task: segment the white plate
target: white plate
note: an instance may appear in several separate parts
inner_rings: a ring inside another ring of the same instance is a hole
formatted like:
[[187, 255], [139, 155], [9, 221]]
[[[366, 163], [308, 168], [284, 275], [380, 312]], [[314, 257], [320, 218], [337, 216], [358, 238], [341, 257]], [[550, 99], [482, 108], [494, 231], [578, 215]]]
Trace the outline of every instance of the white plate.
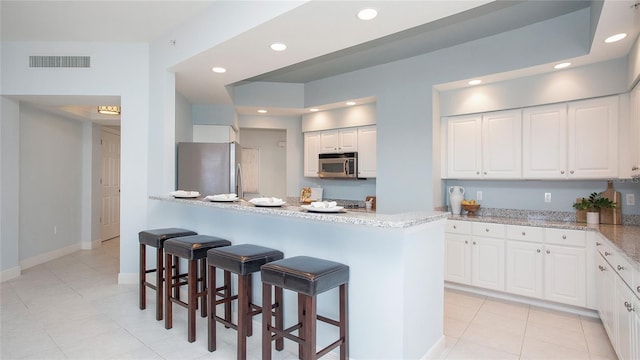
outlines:
[[256, 206], [263, 207], [278, 207], [283, 205], [287, 203], [281, 200], [283, 199], [271, 198], [254, 198], [249, 200], [249, 202]]
[[334, 213], [345, 212], [344, 207], [340, 206], [331, 207], [325, 208], [318, 207], [314, 207], [310, 205], [301, 205], [302, 208], [310, 212], [329, 213]]
[[171, 192], [170, 194], [176, 198], [196, 198], [200, 196], [200, 193], [197, 191], [189, 191], [179, 190], [177, 191]]
[[239, 200], [239, 199], [236, 194], [219, 194], [217, 195], [213, 195], [207, 196], [206, 195], [205, 200], [216, 202], [231, 202]]

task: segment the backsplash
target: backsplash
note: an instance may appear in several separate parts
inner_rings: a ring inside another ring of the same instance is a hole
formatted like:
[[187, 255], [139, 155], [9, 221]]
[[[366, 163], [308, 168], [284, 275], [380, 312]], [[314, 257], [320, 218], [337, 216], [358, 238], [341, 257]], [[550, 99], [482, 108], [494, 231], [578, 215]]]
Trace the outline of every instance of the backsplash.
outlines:
[[[511, 218], [533, 220], [553, 221], [564, 222], [576, 222], [576, 211], [554, 211], [532, 210], [513, 209], [485, 208], [482, 207], [475, 213], [480, 217], [484, 216], [489, 217], [494, 217]], [[640, 226], [640, 215], [623, 215], [622, 220], [622, 225], [627, 225]], [[440, 211], [450, 211], [449, 207], [441, 207], [434, 209]]]

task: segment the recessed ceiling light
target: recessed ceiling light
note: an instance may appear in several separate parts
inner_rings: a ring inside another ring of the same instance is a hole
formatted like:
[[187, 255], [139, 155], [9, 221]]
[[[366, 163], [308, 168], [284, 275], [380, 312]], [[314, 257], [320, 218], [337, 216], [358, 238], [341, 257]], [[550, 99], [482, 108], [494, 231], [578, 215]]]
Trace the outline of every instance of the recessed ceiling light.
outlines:
[[360, 20], [364, 20], [365, 21], [374, 19], [378, 14], [377, 10], [371, 8], [367, 8], [362, 10], [358, 12], [357, 16]]
[[316, 112], [320, 110], [316, 108], [312, 108], [308, 110], [311, 112]]
[[275, 51], [283, 51], [287, 49], [287, 47], [285, 44], [281, 43], [274, 43], [270, 45], [270, 48]]
[[621, 33], [619, 34], [613, 35], [605, 39], [605, 43], [611, 43], [616, 42], [625, 38], [628, 35], [625, 33]]
[[225, 68], [221, 67], [213, 67], [212, 70], [213, 72], [218, 73], [225, 73], [227, 70]]
[[350, 102], [346, 102], [346, 106], [347, 105], [351, 106], [356, 104], [356, 102], [352, 101], [348, 101]]
[[263, 109], [260, 109], [256, 111], [259, 113], [267, 113], [267, 110]]
[[565, 63], [561, 63], [554, 66], [555, 69], [561, 69], [569, 67], [572, 64], [569, 62], [563, 62]]
[[476, 79], [474, 80], [472, 80], [467, 83], [470, 85], [477, 85], [483, 82], [481, 81], [483, 80]]

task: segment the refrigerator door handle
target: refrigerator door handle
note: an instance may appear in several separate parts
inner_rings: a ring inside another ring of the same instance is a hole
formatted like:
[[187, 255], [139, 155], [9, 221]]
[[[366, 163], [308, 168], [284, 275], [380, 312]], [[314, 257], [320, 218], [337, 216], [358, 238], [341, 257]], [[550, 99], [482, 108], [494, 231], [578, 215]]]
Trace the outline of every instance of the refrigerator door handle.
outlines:
[[242, 199], [244, 198], [243, 186], [243, 182], [241, 164], [239, 163], [237, 164], [236, 175], [236, 192], [239, 198]]

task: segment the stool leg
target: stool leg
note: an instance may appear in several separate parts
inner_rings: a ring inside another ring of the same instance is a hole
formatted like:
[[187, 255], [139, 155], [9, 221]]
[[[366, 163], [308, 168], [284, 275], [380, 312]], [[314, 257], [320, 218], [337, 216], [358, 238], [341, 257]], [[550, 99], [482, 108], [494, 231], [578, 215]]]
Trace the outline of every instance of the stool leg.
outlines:
[[189, 342], [194, 342], [196, 337], [196, 318], [197, 298], [196, 294], [197, 290], [197, 260], [188, 260], [188, 278], [187, 282], [188, 290], [188, 339]]
[[146, 284], [145, 286], [146, 278], [146, 245], [140, 243], [140, 249], [139, 253], [140, 257], [139, 262], [139, 305], [140, 309], [142, 310], [146, 309]]
[[[250, 306], [252, 298], [252, 274], [248, 274], [247, 276], [247, 280], [245, 284], [246, 294], [247, 294], [245, 304], [246, 302], [246, 309], [248, 314], [251, 310], [251, 306]], [[247, 316], [246, 321], [246, 330], [247, 328], [246, 336], [252, 336], [253, 332], [252, 321], [252, 317]]]
[[340, 337], [343, 342], [340, 348], [340, 360], [347, 360], [349, 357], [349, 350], [348, 327], [348, 286], [346, 283], [341, 285], [339, 289], [340, 307]]
[[312, 296], [302, 295], [304, 304], [304, 322], [302, 326], [303, 337], [304, 339], [302, 360], [316, 360], [316, 325], [317, 305], [316, 296]]
[[238, 360], [242, 360], [246, 359], [246, 346], [247, 338], [251, 330], [249, 326], [249, 322], [251, 318], [248, 314], [250, 310], [249, 302], [249, 298], [251, 283], [251, 275], [238, 275], [238, 313], [237, 336], [237, 356]]
[[[165, 288], [165, 298], [166, 302], [165, 307], [165, 329], [172, 329], [172, 302], [170, 298], [172, 293], [173, 283], [173, 278], [171, 275], [172, 263], [173, 257], [169, 254], [165, 255], [166, 261], [164, 272], [166, 281], [164, 282]], [[157, 270], [162, 272], [162, 267]]]
[[[277, 305], [275, 309], [275, 327], [279, 329], [284, 329], [283, 308], [283, 289], [280, 287], [275, 287], [275, 301]], [[285, 338], [281, 337], [276, 340], [276, 350], [281, 352], [284, 348], [284, 339]], [[271, 309], [271, 301], [269, 301], [269, 309]]]
[[164, 284], [163, 279], [163, 247], [158, 247], [156, 253], [156, 320], [161, 321], [163, 318], [162, 311], [163, 313], [163, 288]]
[[208, 294], [207, 298], [208, 304], [208, 351], [212, 352], [216, 350], [216, 308], [215, 304], [216, 298], [216, 267], [212, 266], [208, 266]]
[[[226, 270], [224, 272], [224, 292], [223, 290], [224, 297], [228, 299], [231, 295], [231, 272]], [[224, 305], [224, 309], [225, 313], [224, 318], [226, 321], [231, 322], [231, 317], [232, 313], [231, 302], [226, 302]], [[228, 326], [224, 327], [228, 328]]]
[[[173, 267], [175, 268], [173, 273], [176, 277], [180, 275], [180, 261], [179, 257], [175, 256], [173, 256]], [[178, 300], [180, 300], [180, 287], [178, 286], [173, 288], [174, 294], [173, 292], [173, 297]]]
[[201, 311], [201, 317], [207, 317], [207, 304], [206, 289], [207, 291], [206, 282], [206, 258], [202, 258], [204, 259], [199, 260], [200, 266], [200, 278], [199, 280], [200, 288], [199, 292], [203, 293], [200, 299]]
[[[300, 323], [304, 328], [305, 320], [305, 306], [304, 299], [302, 294], [298, 293], [298, 308], [297, 306], [298, 314], [298, 323]], [[299, 360], [304, 358], [303, 354], [305, 349], [304, 348], [303, 343], [298, 343], [298, 356]], [[299, 337], [304, 339], [304, 336], [303, 329], [299, 329], [298, 331], [298, 335]]]
[[271, 296], [272, 288], [270, 284], [263, 283], [262, 290], [262, 360], [271, 360], [271, 320], [272, 316], [271, 305]]

